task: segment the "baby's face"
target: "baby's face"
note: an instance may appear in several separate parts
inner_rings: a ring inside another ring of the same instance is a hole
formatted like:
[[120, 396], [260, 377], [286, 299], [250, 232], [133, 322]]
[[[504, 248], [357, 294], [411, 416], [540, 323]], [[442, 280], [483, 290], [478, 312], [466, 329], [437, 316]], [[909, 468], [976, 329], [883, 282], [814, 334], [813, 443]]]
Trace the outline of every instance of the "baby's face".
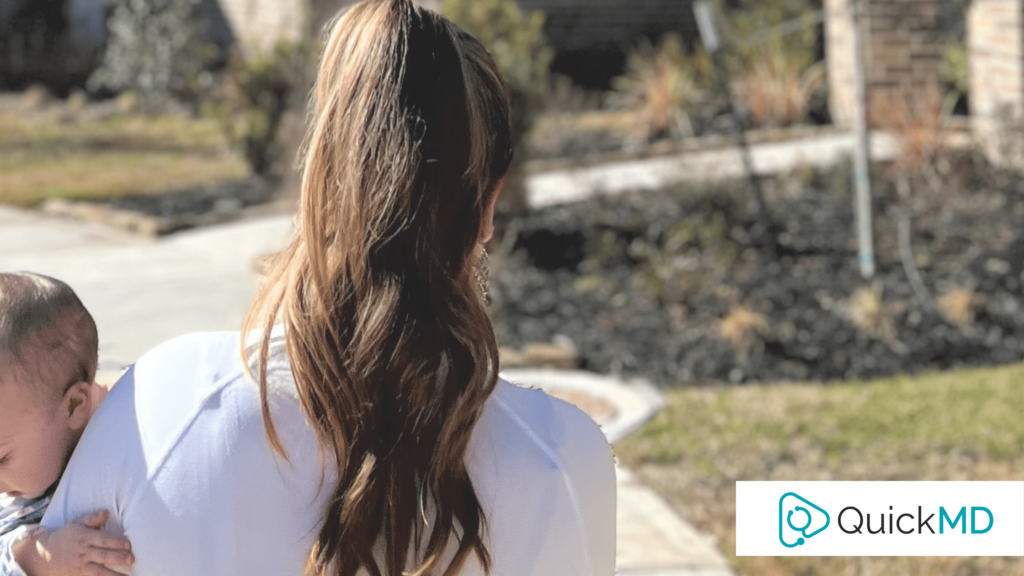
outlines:
[[43, 495], [60, 477], [72, 447], [72, 431], [69, 427], [62, 400], [56, 399], [47, 399], [31, 388], [13, 381], [9, 374], [0, 376], [0, 493], [6, 493], [10, 496], [31, 499]]

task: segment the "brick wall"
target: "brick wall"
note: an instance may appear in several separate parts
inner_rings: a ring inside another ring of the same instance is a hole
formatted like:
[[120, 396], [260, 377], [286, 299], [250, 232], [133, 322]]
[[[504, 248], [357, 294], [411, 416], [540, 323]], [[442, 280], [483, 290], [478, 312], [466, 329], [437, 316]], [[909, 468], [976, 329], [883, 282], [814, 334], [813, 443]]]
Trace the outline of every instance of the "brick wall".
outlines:
[[968, 13], [967, 40], [969, 58], [971, 123], [974, 136], [993, 161], [1020, 163], [1024, 158], [1019, 141], [1024, 115], [1024, 0], [974, 0]]
[[[924, 91], [939, 88], [939, 69], [941, 61], [944, 0], [859, 0], [863, 5], [862, 35], [865, 57], [865, 77], [870, 117], [876, 116], [882, 107], [891, 102], [913, 102]], [[828, 61], [831, 114], [835, 124], [850, 126], [855, 108], [853, 85], [853, 0], [826, 0], [826, 53]]]

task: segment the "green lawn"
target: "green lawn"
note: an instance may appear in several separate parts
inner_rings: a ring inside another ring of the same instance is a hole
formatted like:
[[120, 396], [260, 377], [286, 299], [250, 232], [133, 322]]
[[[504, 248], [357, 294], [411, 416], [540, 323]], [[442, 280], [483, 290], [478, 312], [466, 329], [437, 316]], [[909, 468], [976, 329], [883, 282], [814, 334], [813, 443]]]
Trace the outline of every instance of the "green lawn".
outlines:
[[716, 537], [718, 545], [740, 576], [809, 575], [1024, 575], [1024, 558], [735, 558], [735, 481], [748, 480], [1024, 480], [1024, 367], [1009, 366], [871, 381], [830, 384], [792, 384], [678, 389], [666, 393], [667, 408], [641, 431], [618, 446], [618, 457], [699, 529]]
[[247, 174], [247, 167], [239, 155], [231, 151], [223, 134], [214, 121], [173, 114], [153, 116], [134, 113], [85, 120], [69, 113], [49, 112], [24, 112], [14, 109], [0, 110], [0, 203], [32, 207], [47, 198], [89, 199], [136, 194], [149, 194], [216, 181], [240, 178]]

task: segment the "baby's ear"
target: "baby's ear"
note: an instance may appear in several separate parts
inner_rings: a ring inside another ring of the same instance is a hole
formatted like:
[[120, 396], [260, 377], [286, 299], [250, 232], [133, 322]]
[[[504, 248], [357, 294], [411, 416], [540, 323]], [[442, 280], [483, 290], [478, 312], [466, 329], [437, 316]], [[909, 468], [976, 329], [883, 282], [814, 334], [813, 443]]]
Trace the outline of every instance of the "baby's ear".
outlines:
[[79, 430], [84, 429], [96, 407], [94, 400], [94, 382], [76, 382], [66, 391], [61, 404], [62, 415], [66, 416], [68, 427], [73, 430]]

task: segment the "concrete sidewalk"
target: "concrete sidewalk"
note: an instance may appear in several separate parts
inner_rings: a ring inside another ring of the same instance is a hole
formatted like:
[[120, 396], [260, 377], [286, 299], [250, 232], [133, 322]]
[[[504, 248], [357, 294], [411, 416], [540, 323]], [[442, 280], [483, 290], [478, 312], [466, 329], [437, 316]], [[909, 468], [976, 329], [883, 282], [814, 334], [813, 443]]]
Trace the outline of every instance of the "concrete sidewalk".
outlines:
[[[529, 206], [536, 208], [583, 200], [596, 196], [604, 196], [642, 190], [657, 190], [670, 185], [744, 177], [746, 170], [741, 152], [736, 146], [630, 160], [622, 160], [603, 164], [549, 171], [530, 175], [527, 180], [527, 193]], [[853, 134], [825, 134], [795, 140], [751, 144], [750, 155], [754, 170], [759, 175], [775, 174], [800, 167], [828, 167], [852, 155], [855, 140]], [[874, 132], [871, 137], [872, 161], [890, 160], [898, 154], [898, 145], [892, 137], [884, 133]]]
[[[187, 232], [156, 240], [120, 232], [105, 227], [46, 216], [30, 211], [0, 207], [0, 271], [28, 270], [58, 277], [72, 285], [95, 318], [99, 329], [101, 370], [115, 371], [134, 360], [151, 347], [174, 336], [195, 331], [237, 329], [260, 283], [255, 263], [259, 257], [281, 249], [293, 233], [292, 216], [274, 216]], [[654, 492], [639, 483], [627, 470], [618, 470], [618, 573], [635, 576], [731, 576], [728, 566], [710, 542], [672, 512]], [[643, 409], [642, 401], [611, 393], [605, 398], [621, 412]], [[623, 425], [609, 426], [617, 434], [626, 433], [640, 421], [635, 418]]]
[[253, 263], [260, 256], [282, 248], [292, 233], [291, 216], [281, 216], [192, 231], [156, 240], [95, 225], [45, 216], [31, 211], [0, 207], [0, 271], [29, 270], [57, 277], [71, 284], [94, 316], [99, 329], [101, 367], [110, 369], [130, 363], [151, 347], [174, 336], [195, 331], [238, 329], [260, 282]]

